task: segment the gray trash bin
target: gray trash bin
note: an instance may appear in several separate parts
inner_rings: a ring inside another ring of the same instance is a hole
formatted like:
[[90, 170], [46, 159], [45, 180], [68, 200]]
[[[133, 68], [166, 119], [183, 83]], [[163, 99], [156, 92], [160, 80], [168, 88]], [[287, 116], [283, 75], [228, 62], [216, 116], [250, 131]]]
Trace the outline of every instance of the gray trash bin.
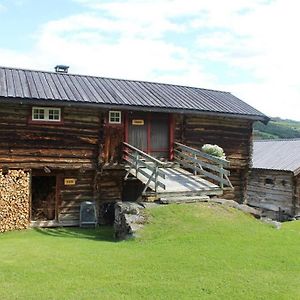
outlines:
[[93, 226], [96, 227], [97, 223], [97, 215], [95, 202], [89, 201], [85, 201], [80, 204], [80, 227], [89, 227]]

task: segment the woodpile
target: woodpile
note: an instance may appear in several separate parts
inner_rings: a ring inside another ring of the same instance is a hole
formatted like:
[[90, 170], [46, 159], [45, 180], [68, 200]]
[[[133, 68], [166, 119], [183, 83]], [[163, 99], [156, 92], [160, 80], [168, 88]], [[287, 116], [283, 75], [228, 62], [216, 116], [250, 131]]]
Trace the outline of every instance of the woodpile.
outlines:
[[7, 174], [3, 174], [0, 171], [0, 232], [2, 232], [19, 229], [24, 229], [28, 227], [29, 223], [29, 213], [30, 209], [29, 198], [30, 173], [22, 170], [9, 170]]

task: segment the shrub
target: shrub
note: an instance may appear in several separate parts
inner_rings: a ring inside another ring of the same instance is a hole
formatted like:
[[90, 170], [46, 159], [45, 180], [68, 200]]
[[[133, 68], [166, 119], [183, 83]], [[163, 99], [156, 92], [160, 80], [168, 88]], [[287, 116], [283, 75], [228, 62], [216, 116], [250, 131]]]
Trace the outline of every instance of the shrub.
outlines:
[[208, 154], [218, 157], [222, 159], [226, 159], [226, 156], [223, 149], [217, 145], [207, 144], [206, 144], [202, 146], [202, 151]]

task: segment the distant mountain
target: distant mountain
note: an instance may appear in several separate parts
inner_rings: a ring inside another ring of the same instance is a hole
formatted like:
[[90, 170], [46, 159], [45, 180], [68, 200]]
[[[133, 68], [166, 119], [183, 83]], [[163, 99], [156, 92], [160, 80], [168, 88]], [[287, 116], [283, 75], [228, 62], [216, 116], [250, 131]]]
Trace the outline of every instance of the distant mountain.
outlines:
[[272, 118], [269, 123], [265, 125], [260, 122], [255, 122], [254, 127], [254, 139], [283, 139], [296, 138], [300, 138], [300, 121], [296, 121], [292, 120], [277, 118]]

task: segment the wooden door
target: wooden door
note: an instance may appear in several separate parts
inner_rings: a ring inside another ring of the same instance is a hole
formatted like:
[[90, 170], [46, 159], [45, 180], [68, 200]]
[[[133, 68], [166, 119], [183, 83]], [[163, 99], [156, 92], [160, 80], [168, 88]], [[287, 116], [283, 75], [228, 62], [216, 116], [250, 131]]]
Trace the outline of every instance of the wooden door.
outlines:
[[127, 119], [127, 142], [137, 148], [155, 157], [168, 159], [170, 152], [170, 116], [166, 114], [156, 113], [129, 113]]
[[159, 158], [168, 158], [169, 156], [170, 140], [170, 133], [169, 135], [170, 127], [169, 123], [170, 124], [168, 115], [164, 114], [152, 114], [151, 117], [150, 143], [149, 151], [152, 156]]
[[128, 117], [128, 143], [141, 150], [145, 152], [148, 152], [148, 119], [146, 114], [141, 113], [139, 114], [130, 114]]

